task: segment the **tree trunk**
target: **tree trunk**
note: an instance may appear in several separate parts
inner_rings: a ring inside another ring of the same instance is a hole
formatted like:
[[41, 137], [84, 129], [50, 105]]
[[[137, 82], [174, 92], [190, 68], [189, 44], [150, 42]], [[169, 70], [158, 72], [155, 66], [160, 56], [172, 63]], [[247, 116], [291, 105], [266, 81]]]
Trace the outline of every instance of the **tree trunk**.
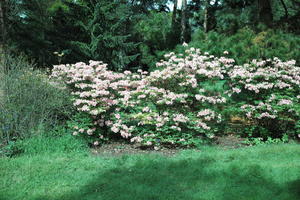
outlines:
[[7, 3], [3, 0], [0, 0], [0, 33], [1, 37], [0, 46], [0, 50], [1, 50], [4, 44], [5, 40], [5, 35], [6, 31], [5, 26], [5, 22], [4, 18], [5, 14], [5, 5], [3, 4]]
[[273, 16], [272, 9], [271, 5], [270, 0], [258, 0], [259, 17], [259, 21], [264, 24], [268, 26], [268, 27], [272, 26], [273, 20]]
[[186, 32], [186, 16], [187, 4], [187, 0], [182, 0], [182, 11], [181, 26], [181, 43], [184, 43], [185, 42]]
[[205, 33], [209, 32], [208, 31], [208, 8], [210, 1], [208, 0], [206, 0], [205, 3], [204, 17], [204, 21], [203, 28]]
[[174, 4], [172, 16], [172, 27], [175, 27], [176, 20], [177, 10], [178, 0], [174, 0]]

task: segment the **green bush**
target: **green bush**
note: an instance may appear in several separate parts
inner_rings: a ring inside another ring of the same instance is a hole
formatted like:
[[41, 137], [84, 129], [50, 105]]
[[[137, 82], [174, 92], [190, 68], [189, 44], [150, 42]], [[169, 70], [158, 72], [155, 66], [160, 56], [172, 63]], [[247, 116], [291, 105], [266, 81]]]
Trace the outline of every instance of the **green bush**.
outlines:
[[38, 132], [42, 129], [46, 129], [59, 123], [59, 121], [67, 118], [72, 112], [72, 105], [70, 96], [65, 90], [52, 86], [48, 81], [45, 75], [39, 71], [33, 69], [34, 65], [30, 63], [23, 57], [14, 57], [7, 55], [2, 55], [0, 62], [0, 73], [1, 77], [0, 82], [0, 135], [1, 143], [7, 144], [10, 141], [16, 140], [16, 139], [29, 137]]

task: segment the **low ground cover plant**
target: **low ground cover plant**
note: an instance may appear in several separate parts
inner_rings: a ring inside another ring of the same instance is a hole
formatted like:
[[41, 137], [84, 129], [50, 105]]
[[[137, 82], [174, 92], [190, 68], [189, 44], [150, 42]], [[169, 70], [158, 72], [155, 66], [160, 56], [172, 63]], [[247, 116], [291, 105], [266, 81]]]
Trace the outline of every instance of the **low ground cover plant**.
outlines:
[[240, 116], [245, 126], [241, 133], [248, 137], [279, 138], [286, 134], [297, 138], [297, 125], [299, 121], [299, 101], [300, 69], [293, 60], [284, 62], [277, 58], [265, 60], [254, 60], [243, 65], [237, 65], [234, 60], [226, 57], [229, 52], [225, 51], [224, 56], [216, 57], [207, 53], [194, 48], [189, 48], [184, 43], [185, 52], [181, 54], [168, 53], [163, 60], [157, 63], [157, 70], [150, 72], [139, 70], [135, 73], [128, 71], [121, 73], [114, 72], [107, 69], [107, 65], [101, 62], [91, 61], [87, 64], [81, 63], [54, 66], [51, 77], [63, 81], [72, 92], [74, 99], [74, 104], [79, 112], [73, 120], [69, 122], [69, 126], [73, 131], [73, 135], [93, 136], [88, 138], [96, 146], [102, 141], [114, 137], [123, 138], [131, 142], [136, 142], [146, 146], [168, 145], [175, 146], [196, 146], [223, 133], [232, 116]]

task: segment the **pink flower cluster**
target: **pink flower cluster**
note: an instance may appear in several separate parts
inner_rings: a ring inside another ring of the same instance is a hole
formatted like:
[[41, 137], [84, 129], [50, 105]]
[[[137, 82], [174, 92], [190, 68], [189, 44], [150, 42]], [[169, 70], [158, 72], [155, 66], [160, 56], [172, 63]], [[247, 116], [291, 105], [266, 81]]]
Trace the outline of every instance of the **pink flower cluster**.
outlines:
[[126, 75], [122, 73], [115, 73], [111, 71], [107, 70], [107, 66], [101, 62], [90, 61], [89, 65], [82, 63], [78, 63], [71, 65], [58, 65], [53, 68], [51, 77], [63, 79], [68, 86], [72, 89], [72, 94], [77, 98], [74, 102], [74, 106], [76, 106], [79, 111], [88, 112], [92, 115], [96, 116], [104, 112], [114, 105], [118, 103], [116, 91], [119, 89], [129, 87], [129, 82], [126, 78]]
[[[228, 76], [230, 81], [231, 91], [236, 97], [244, 95], [246, 91], [247, 93], [246, 99], [252, 99], [251, 101], [247, 100], [248, 104], [243, 105], [241, 109], [245, 114], [248, 119], [256, 120], [269, 119], [276, 119], [282, 116], [289, 116], [293, 111], [295, 114], [297, 109], [295, 107], [299, 101], [295, 97], [300, 91], [300, 67], [296, 66], [295, 60], [284, 62], [276, 58], [262, 61], [254, 60], [249, 64], [245, 64], [241, 66], [235, 66], [230, 70], [228, 70]], [[284, 105], [289, 107], [289, 109], [285, 109]], [[258, 99], [261, 103], [257, 104]]]
[[[100, 127], [107, 126], [111, 127], [112, 131], [119, 133], [127, 139], [130, 135], [130, 128], [120, 122], [120, 120], [114, 123], [108, 118], [108, 114], [114, 111], [115, 107], [119, 102], [118, 98], [122, 96], [122, 92], [125, 92], [129, 90], [131, 81], [131, 72], [117, 73], [108, 70], [107, 65], [101, 62], [94, 61], [90, 61], [89, 64], [81, 63], [54, 66], [52, 71], [51, 78], [55, 78], [63, 80], [71, 90], [75, 98], [74, 101], [74, 105], [78, 111], [89, 113], [94, 119], [94, 125]], [[97, 129], [91, 129], [94, 131], [79, 131], [74, 134], [80, 133], [86, 133], [90, 136]], [[140, 79], [140, 75], [137, 75]]]
[[241, 106], [241, 109], [246, 113], [246, 117], [249, 119], [254, 120], [259, 120], [263, 118], [267, 118], [274, 119], [277, 117], [277, 110], [274, 110], [270, 104], [262, 102], [255, 106], [255, 105], [244, 104], [246, 105]]
[[235, 66], [227, 72], [230, 80], [233, 93], [239, 93], [242, 89], [247, 90], [253, 92], [257, 94], [261, 92], [279, 90], [284, 90], [288, 89], [290, 90], [299, 91], [300, 81], [300, 67], [295, 66], [295, 61], [282, 62], [277, 57], [272, 60], [260, 61], [254, 60], [249, 64], [245, 64], [241, 66]]

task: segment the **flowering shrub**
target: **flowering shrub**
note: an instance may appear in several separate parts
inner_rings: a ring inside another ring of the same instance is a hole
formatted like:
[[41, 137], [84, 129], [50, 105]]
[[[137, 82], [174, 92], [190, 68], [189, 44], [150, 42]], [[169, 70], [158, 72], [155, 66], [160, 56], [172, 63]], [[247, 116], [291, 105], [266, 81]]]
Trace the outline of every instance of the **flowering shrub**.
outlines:
[[[221, 122], [221, 117], [218, 113], [222, 107], [219, 106], [226, 103], [226, 98], [213, 88], [206, 87], [224, 78], [223, 74], [224, 70], [232, 65], [232, 59], [216, 58], [207, 54], [202, 55], [200, 51], [192, 48], [186, 51], [186, 55], [180, 55], [176, 56], [173, 52], [165, 56], [168, 60], [157, 63], [157, 67], [162, 69], [150, 73], [141, 71], [134, 73], [127, 71], [123, 73], [117, 73], [107, 70], [106, 65], [101, 62], [90, 61], [88, 65], [84, 63], [77, 63], [73, 65], [62, 65], [54, 66], [52, 74], [52, 78], [58, 78], [64, 81], [72, 91], [74, 98], [74, 104], [80, 112], [87, 113], [93, 121], [94, 127], [89, 127], [84, 129], [74, 126], [74, 135], [80, 134], [93, 135], [100, 139], [113, 135], [118, 135], [133, 142], [138, 142], [146, 145], [167, 144], [194, 145], [202, 141], [203, 138], [208, 138], [213, 137], [218, 131], [217, 123]], [[104, 129], [107, 129], [106, 133], [102, 133]]]
[[[107, 65], [101, 62], [90, 61], [89, 65], [82, 63], [77, 63], [73, 65], [60, 65], [54, 66], [51, 76], [51, 78], [56, 78], [64, 81], [71, 90], [74, 97], [74, 104], [79, 112], [87, 113], [83, 118], [88, 121], [92, 121], [92, 127], [90, 124], [84, 128], [80, 128], [78, 132], [77, 124], [74, 127], [74, 135], [83, 134], [96, 137], [96, 141], [103, 139], [105, 136], [102, 127], [112, 125], [112, 123], [109, 119], [110, 117], [110, 113], [114, 112], [118, 104], [118, 98], [120, 98], [120, 92], [129, 86], [129, 81], [127, 78], [128, 73], [117, 73], [107, 70]], [[77, 116], [74, 123], [80, 123], [80, 117]]]
[[278, 137], [282, 137], [283, 134], [288, 133], [297, 134], [294, 130], [296, 124], [300, 116], [300, 109], [299, 105], [300, 101], [300, 67], [295, 66], [295, 61], [282, 62], [277, 57], [272, 60], [260, 61], [253, 60], [250, 64], [246, 64], [242, 66], [236, 66], [228, 71], [232, 95], [233, 98], [237, 103], [243, 116], [252, 122], [251, 126], [255, 125], [266, 130], [265, 134], [256, 133], [256, 136], [263, 136], [267, 139], [267, 136]]
[[[299, 99], [300, 71], [293, 61], [283, 62], [276, 58], [272, 60], [256, 61], [240, 66], [236, 66], [233, 59], [222, 57], [218, 58], [207, 53], [201, 53], [199, 49], [192, 48], [186, 49], [185, 53], [176, 55], [172, 53], [165, 55], [166, 60], [156, 63], [157, 69], [151, 73], [139, 70], [136, 74], [129, 71], [118, 73], [107, 70], [106, 63], [92, 61], [88, 64], [80, 63], [54, 66], [51, 77], [63, 80], [71, 90], [74, 97], [74, 104], [80, 113], [84, 113], [82, 121], [78, 116], [71, 126], [74, 130], [73, 134], [92, 136], [94, 145], [98, 145], [100, 141], [110, 137], [120, 137], [132, 142], [140, 143], [147, 146], [162, 145], [171, 145], [192, 146], [197, 145], [207, 138], [212, 138], [217, 134], [221, 134], [225, 127], [226, 122], [222, 116], [223, 111], [232, 107], [237, 107], [240, 115], [248, 120], [252, 126], [275, 137], [280, 136], [285, 132], [293, 129], [299, 119]], [[227, 50], [224, 54], [228, 54]]]
[[[167, 60], [157, 63], [157, 67], [162, 70], [156, 70], [150, 73], [142, 79], [143, 83], [130, 91], [128, 90], [121, 101], [122, 105], [120, 113], [114, 116], [118, 123], [113, 126], [115, 132], [119, 131], [126, 137], [130, 137], [131, 142], [141, 142], [146, 145], [154, 145], [158, 144], [171, 145], [178, 144], [187, 146], [199, 144], [203, 138], [212, 138], [219, 130], [218, 125], [222, 120], [219, 113], [222, 108], [220, 105], [226, 104], [226, 98], [213, 88], [206, 85], [212, 85], [216, 82], [224, 79], [223, 72], [224, 68], [230, 67], [232, 60], [223, 58], [221, 59], [208, 55], [202, 55], [199, 50], [191, 48], [186, 51], [186, 55], [176, 55], [172, 53], [166, 55]], [[129, 127], [129, 131], [122, 129], [124, 122]], [[147, 74], [147, 72], [141, 72], [141, 74]]]

